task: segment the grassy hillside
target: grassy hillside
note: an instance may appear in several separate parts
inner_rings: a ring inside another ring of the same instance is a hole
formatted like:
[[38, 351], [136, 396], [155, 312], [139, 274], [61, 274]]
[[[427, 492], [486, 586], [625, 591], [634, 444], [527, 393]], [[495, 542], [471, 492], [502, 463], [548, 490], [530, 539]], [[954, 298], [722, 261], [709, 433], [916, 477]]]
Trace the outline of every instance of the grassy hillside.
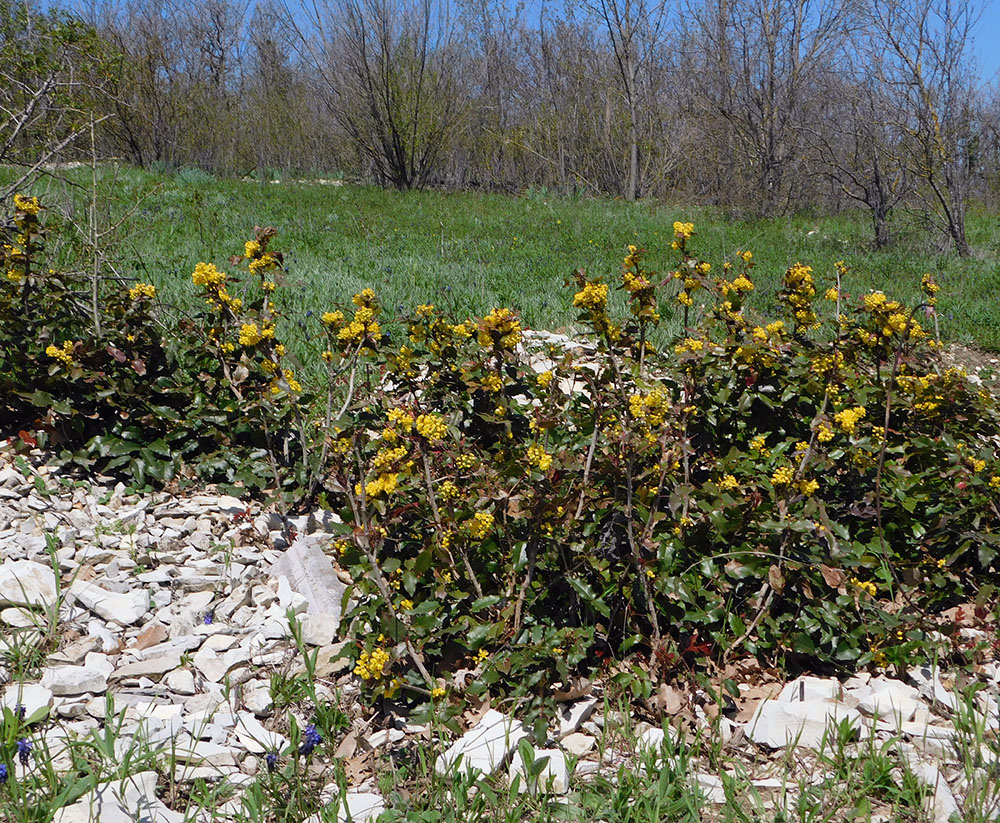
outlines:
[[[200, 259], [221, 263], [239, 251], [255, 225], [273, 225], [279, 232], [276, 247], [286, 251], [288, 312], [326, 309], [366, 286], [374, 286], [388, 309], [431, 301], [464, 314], [483, 313], [500, 304], [516, 308], [530, 327], [556, 329], [570, 325], [574, 317], [564, 279], [579, 267], [615, 278], [625, 247], [631, 242], [649, 249], [648, 264], [657, 271], [670, 270], [673, 220], [693, 221], [697, 229], [696, 249], [717, 267], [738, 249], [752, 249], [756, 261], [754, 307], [769, 312], [782, 272], [797, 260], [813, 265], [821, 290], [832, 281], [834, 261], [844, 259], [853, 272], [845, 287], [852, 294], [880, 287], [903, 299], [916, 301], [921, 273], [932, 270], [943, 288], [940, 304], [944, 337], [990, 350], [1000, 350], [1000, 239], [994, 215], [972, 213], [968, 231], [976, 255], [968, 261], [933, 247], [934, 239], [902, 219], [896, 246], [885, 252], [872, 252], [864, 213], [762, 220], [734, 218], [720, 209], [658, 203], [556, 198], [539, 193], [516, 197], [463, 193], [385, 191], [369, 187], [309, 182], [259, 183], [218, 179], [194, 170], [160, 174], [125, 168], [105, 168], [98, 183], [100, 222], [110, 226], [139, 201], [140, 205], [110, 238], [119, 271], [154, 282], [163, 296], [182, 305], [194, 298], [189, 274]], [[91, 173], [84, 168], [65, 172], [74, 184], [49, 180], [39, 190], [54, 211], [84, 219]], [[666, 317], [661, 337], [678, 332], [679, 319]]]

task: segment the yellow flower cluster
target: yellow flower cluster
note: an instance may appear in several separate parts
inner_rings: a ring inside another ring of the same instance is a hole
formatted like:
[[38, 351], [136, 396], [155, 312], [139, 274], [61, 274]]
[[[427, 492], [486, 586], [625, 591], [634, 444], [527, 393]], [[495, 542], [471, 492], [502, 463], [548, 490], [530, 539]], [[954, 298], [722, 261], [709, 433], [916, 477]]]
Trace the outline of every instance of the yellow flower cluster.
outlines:
[[818, 320], [812, 308], [812, 303], [816, 290], [812, 274], [812, 268], [797, 262], [788, 269], [784, 277], [783, 286], [781, 297], [788, 305], [793, 314], [797, 325], [808, 328], [814, 326]]
[[294, 372], [290, 369], [284, 369], [283, 374], [284, 378], [289, 390], [296, 393], [300, 393], [302, 391], [302, 387], [295, 377]]
[[988, 485], [990, 489], [994, 491], [1000, 491], [1000, 476], [995, 475], [990, 478]]
[[383, 449], [378, 452], [372, 462], [372, 469], [376, 472], [381, 472], [405, 458], [407, 454], [407, 446], [401, 446], [394, 448]]
[[65, 341], [61, 348], [54, 345], [47, 346], [46, 351], [47, 355], [63, 364], [64, 366], [68, 366], [72, 364], [75, 345], [74, 341]]
[[771, 480], [774, 486], [788, 485], [792, 483], [794, 476], [793, 468], [785, 466], [786, 467], [779, 467], [773, 474]]
[[855, 577], [851, 577], [849, 582], [873, 598], [877, 595], [877, 585], [872, 581], [862, 581]]
[[764, 456], [769, 455], [769, 450], [765, 448], [766, 439], [766, 435], [757, 435], [749, 442], [749, 449], [752, 451]]
[[972, 457], [968, 459], [970, 464], [974, 472], [978, 473], [983, 471], [986, 467], [986, 461], [982, 459]]
[[[364, 488], [365, 496], [373, 498], [377, 497], [383, 493], [387, 495], [394, 493], [397, 487], [398, 479], [398, 474], [394, 473], [389, 473], [378, 476], [379, 477], [366, 483]], [[361, 488], [360, 484], [355, 484], [355, 494], [361, 495]]]
[[504, 385], [501, 377], [494, 373], [492, 373], [483, 378], [482, 385], [489, 393], [499, 393]]
[[753, 291], [755, 287], [752, 281], [744, 275], [741, 274], [730, 283], [729, 286], [738, 293], [743, 293]]
[[544, 472], [548, 470], [552, 462], [552, 456], [546, 452], [545, 448], [539, 444], [533, 444], [527, 448], [527, 458], [530, 465], [539, 469]]
[[260, 331], [256, 323], [246, 323], [241, 326], [239, 333], [239, 343], [243, 346], [247, 347], [256, 345], [263, 339]]
[[817, 440], [822, 443], [828, 442], [834, 438], [834, 431], [827, 421], [821, 421], [817, 428]]
[[416, 426], [417, 432], [429, 442], [436, 442], [444, 439], [447, 433], [447, 425], [444, 419], [439, 415], [429, 413], [419, 415], [416, 419]]
[[343, 322], [344, 318], [343, 312], [339, 310], [331, 311], [324, 312], [321, 316], [321, 321], [326, 325], [337, 325]]
[[37, 197], [25, 197], [20, 194], [15, 194], [13, 198], [15, 208], [19, 211], [29, 215], [35, 216], [39, 213], [41, 206]]
[[921, 282], [921, 290], [926, 296], [926, 302], [932, 306], [936, 305], [937, 301], [936, 293], [941, 289], [934, 281], [933, 275], [929, 273], [925, 273], [922, 277]]
[[442, 686], [436, 686], [431, 689], [430, 694], [432, 698], [437, 699], [445, 696], [447, 692], [446, 688]]
[[476, 460], [474, 456], [469, 454], [460, 454], [455, 460], [456, 466], [461, 470], [466, 471], [472, 468], [475, 464]]
[[633, 418], [642, 422], [644, 426], [651, 428], [658, 427], [663, 423], [668, 411], [668, 397], [662, 388], [655, 388], [645, 394], [640, 393], [632, 394], [629, 398], [629, 407], [630, 413]]
[[698, 339], [687, 337], [680, 343], [676, 345], [674, 350], [676, 355], [680, 356], [686, 353], [700, 353], [704, 348], [704, 342]]
[[494, 524], [494, 516], [488, 512], [477, 512], [471, 520], [467, 521], [467, 526], [471, 535], [475, 538], [482, 540], [492, 531]]
[[459, 490], [455, 483], [449, 480], [445, 480], [441, 485], [439, 489], [438, 495], [444, 502], [449, 502], [458, 498], [459, 494]]
[[814, 495], [819, 488], [819, 483], [814, 479], [800, 481], [799, 486], [800, 492], [807, 497]]
[[831, 287], [826, 291], [824, 295], [824, 299], [832, 302], [836, 302], [839, 298], [839, 293], [836, 288]]
[[218, 286], [224, 282], [226, 278], [225, 274], [217, 269], [215, 265], [210, 263], [198, 262], [192, 275], [192, 280], [195, 285], [209, 288]]
[[478, 333], [478, 341], [480, 346], [487, 347], [493, 346], [500, 349], [513, 350], [521, 340], [522, 329], [515, 313], [507, 308], [495, 308], [487, 316], [482, 319]]
[[858, 421], [866, 416], [866, 408], [859, 406], [843, 410], [834, 414], [834, 420], [844, 433], [852, 436], [855, 434]]
[[156, 287], [150, 284], [142, 283], [138, 283], [128, 290], [131, 300], [137, 300], [141, 298], [153, 299], [156, 294]]
[[549, 369], [537, 375], [537, 380], [540, 387], [544, 389], [548, 387], [553, 378], [553, 373]]
[[603, 283], [590, 282], [585, 285], [582, 290], [575, 294], [573, 300], [573, 306], [579, 308], [584, 308], [596, 312], [600, 312], [606, 309], [608, 293], [608, 285]]
[[735, 491], [739, 489], [739, 484], [736, 478], [731, 474], [725, 474], [718, 483], [718, 486], [721, 491]]
[[377, 648], [371, 652], [364, 650], [361, 654], [357, 663], [354, 669], [354, 674], [366, 681], [371, 680], [378, 680], [384, 676], [385, 668], [389, 662], [390, 658], [388, 651], [383, 648]]
[[685, 241], [691, 237], [695, 232], [693, 223], [687, 222], [675, 221], [673, 225], [673, 230], [675, 238], [681, 241]]

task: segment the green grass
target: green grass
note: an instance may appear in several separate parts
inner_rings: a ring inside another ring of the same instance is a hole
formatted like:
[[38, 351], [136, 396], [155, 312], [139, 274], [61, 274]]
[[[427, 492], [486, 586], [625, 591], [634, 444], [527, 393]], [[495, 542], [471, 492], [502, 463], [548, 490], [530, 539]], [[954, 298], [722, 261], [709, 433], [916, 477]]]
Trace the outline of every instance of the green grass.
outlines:
[[[738, 219], [717, 208], [661, 203], [559, 198], [537, 193], [516, 197], [469, 193], [397, 192], [362, 186], [291, 183], [264, 185], [250, 181], [224, 180], [191, 170], [162, 175], [124, 167], [101, 169], [99, 222], [108, 225], [141, 200], [132, 217], [107, 239], [113, 242], [111, 256], [121, 273], [153, 281], [166, 299], [189, 306], [195, 297], [189, 274], [200, 259], [221, 264], [240, 251], [256, 225], [273, 225], [279, 232], [275, 247], [285, 251], [288, 276], [283, 301], [289, 318], [299, 322], [306, 310], [321, 311], [344, 301], [365, 286], [376, 288], [390, 316], [430, 301], [461, 314], [482, 314], [501, 304], [518, 310], [529, 327], [556, 330], [571, 326], [574, 314], [565, 280], [578, 268], [615, 280], [627, 244], [645, 246], [649, 268], [663, 273], [672, 269], [672, 222], [681, 219], [696, 223], [695, 248], [716, 270], [741, 247], [754, 252], [756, 289], [751, 302], [759, 311], [773, 313], [775, 293], [785, 268], [798, 260], [813, 266], [821, 293], [833, 281], [834, 261], [844, 259], [853, 272], [844, 287], [853, 294], [880, 287], [900, 299], [916, 303], [921, 273], [932, 270], [943, 288], [940, 303], [943, 337], [989, 350], [1000, 350], [1000, 312], [995, 311], [1000, 284], [1000, 239], [994, 215], [973, 211], [967, 228], [975, 256], [967, 261], [937, 247], [938, 239], [916, 228], [915, 219], [900, 216], [895, 246], [884, 252], [872, 252], [864, 213], [772, 219]], [[80, 221], [86, 216], [86, 189], [48, 180], [37, 187], [54, 212], [73, 212]], [[658, 336], [661, 341], [680, 331], [680, 317], [671, 309]], [[66, 172], [72, 182], [89, 187], [90, 171], [84, 168]]]

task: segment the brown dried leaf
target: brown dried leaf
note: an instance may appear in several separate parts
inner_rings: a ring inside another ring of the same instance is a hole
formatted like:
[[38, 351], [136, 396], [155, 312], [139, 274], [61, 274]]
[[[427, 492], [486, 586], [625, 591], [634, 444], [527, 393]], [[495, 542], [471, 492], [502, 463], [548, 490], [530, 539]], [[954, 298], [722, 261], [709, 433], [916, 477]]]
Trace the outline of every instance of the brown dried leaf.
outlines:
[[334, 754], [335, 759], [347, 759], [353, 757], [357, 749], [357, 737], [356, 733], [352, 731], [340, 743]]
[[772, 589], [779, 595], [783, 593], [785, 586], [785, 579], [779, 566], [775, 565], [770, 565], [768, 572], [768, 581]]
[[593, 689], [593, 682], [582, 676], [571, 681], [562, 688], [558, 688], [554, 691], [553, 698], [556, 702], [565, 702], [577, 700], [590, 694]]
[[835, 569], [824, 564], [820, 564], [820, 568], [824, 580], [831, 588], [838, 589], [843, 586], [846, 580], [846, 574], [840, 569]]
[[671, 716], [679, 714], [685, 706], [685, 696], [681, 691], [666, 683], [662, 683], [659, 687], [656, 694], [651, 698], [650, 702], [653, 709]]

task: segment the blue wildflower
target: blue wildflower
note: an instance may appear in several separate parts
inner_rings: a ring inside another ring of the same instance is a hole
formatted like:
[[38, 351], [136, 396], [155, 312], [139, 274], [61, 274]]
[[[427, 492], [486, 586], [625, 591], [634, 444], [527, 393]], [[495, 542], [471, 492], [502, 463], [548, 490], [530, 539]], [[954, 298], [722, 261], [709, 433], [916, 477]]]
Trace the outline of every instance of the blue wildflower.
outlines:
[[267, 768], [268, 772], [274, 772], [277, 766], [278, 762], [278, 754], [273, 751], [267, 754], [265, 758]]
[[0, 763], [0, 785], [6, 783], [9, 777], [8, 768], [6, 764]]
[[23, 766], [27, 766], [29, 762], [30, 754], [33, 745], [23, 738], [18, 740], [16, 746], [18, 757]]
[[204, 618], [204, 625], [211, 625], [214, 620], [214, 612], [210, 611], [205, 613]]
[[26, 713], [26, 709], [24, 705], [18, 703], [15, 708], [15, 713], [18, 720], [23, 721], [25, 718]]
[[300, 747], [299, 753], [304, 756], [311, 754], [315, 747], [322, 742], [322, 736], [316, 729], [314, 724], [309, 724], [306, 728], [303, 738], [303, 742]]

